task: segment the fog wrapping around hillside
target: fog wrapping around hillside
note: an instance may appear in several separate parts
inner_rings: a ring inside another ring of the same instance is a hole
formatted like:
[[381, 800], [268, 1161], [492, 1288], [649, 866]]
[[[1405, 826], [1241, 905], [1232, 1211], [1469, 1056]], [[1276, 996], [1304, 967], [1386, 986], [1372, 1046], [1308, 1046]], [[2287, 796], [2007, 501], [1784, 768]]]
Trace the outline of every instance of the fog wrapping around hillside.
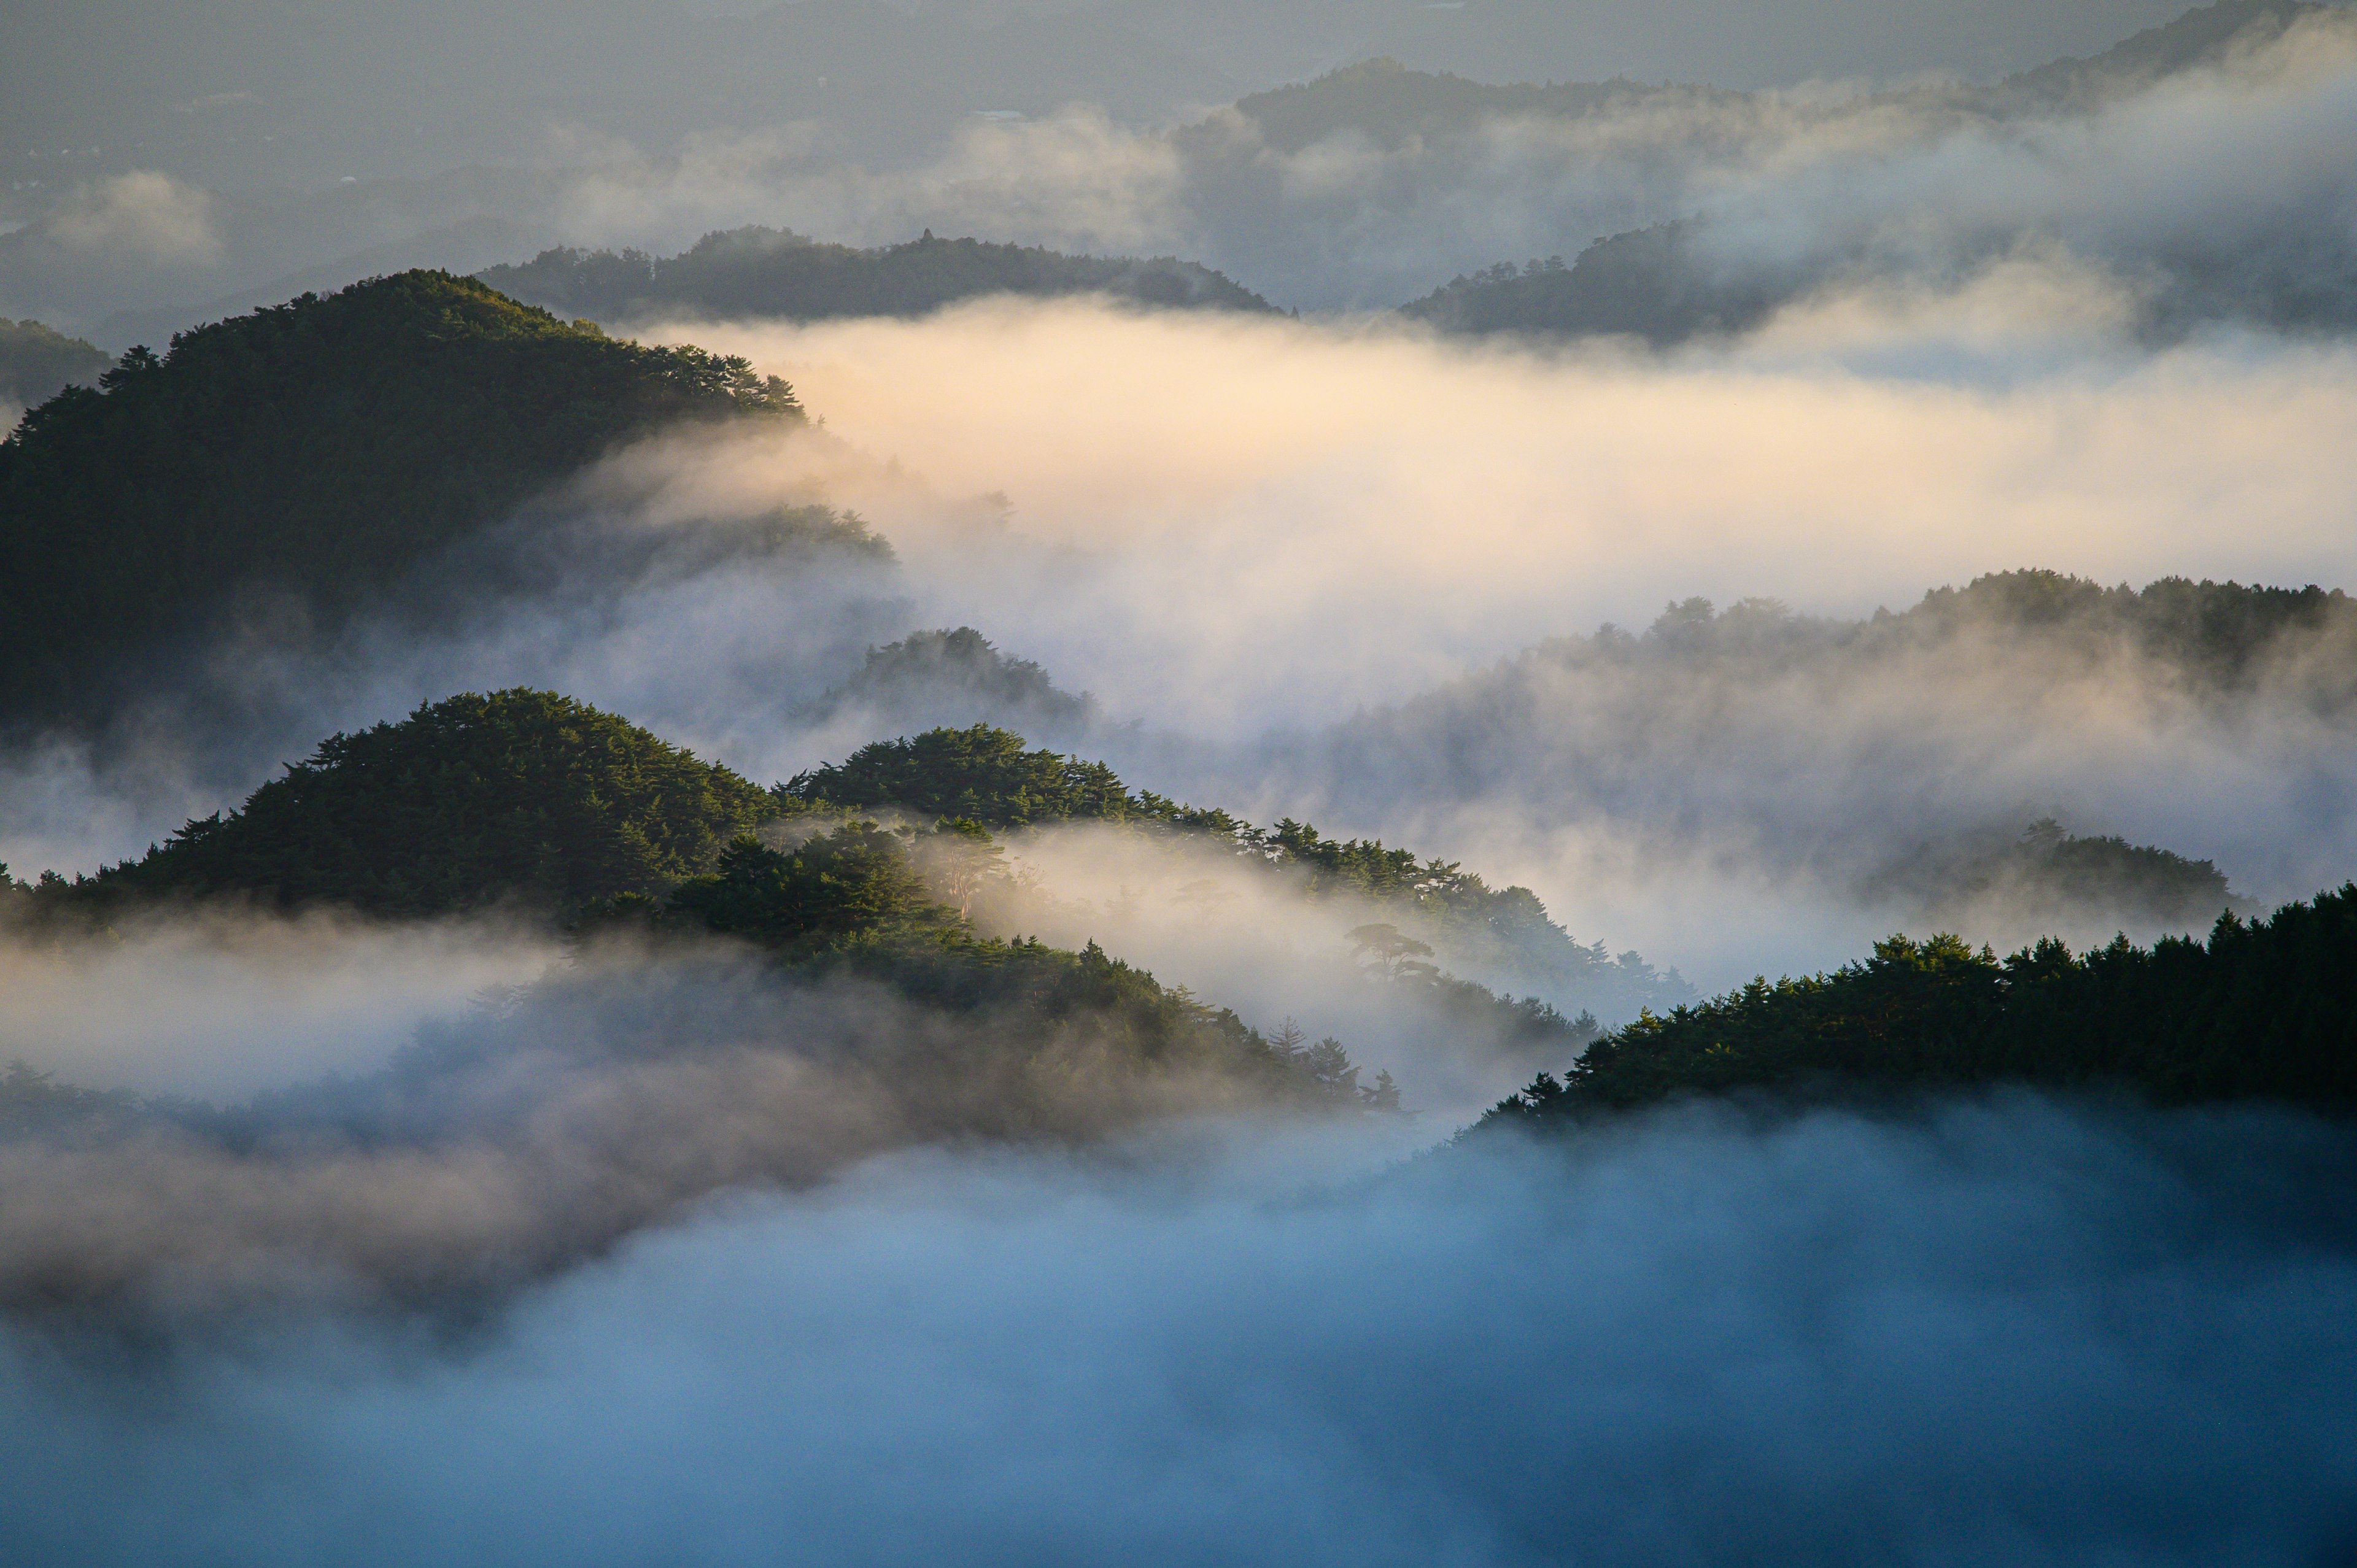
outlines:
[[[2240, 895], [2268, 902], [2337, 884], [2348, 865], [2346, 714], [2329, 679], [2338, 642], [2275, 650], [2229, 701], [2099, 630], [2052, 649], [2044, 631], [1994, 627], [1857, 657], [1837, 626], [1750, 614], [1695, 658], [1534, 659], [1469, 683], [1470, 672], [1569, 631], [1652, 625], [1663, 603], [1773, 596], [1810, 615], [1855, 616], [2024, 564], [2139, 584], [2174, 574], [2287, 584], [2348, 582], [2345, 355], [2288, 346], [2136, 355], [2058, 373], [2033, 330], [1975, 346], [1996, 384], [1934, 384], [1876, 369], [1891, 343], [1922, 343], [1921, 317], [1663, 362], [1458, 348], [1262, 320], [1144, 317], [1058, 306], [974, 308], [931, 322], [682, 330], [792, 378], [828, 423], [823, 433], [652, 446], [617, 461], [476, 553], [430, 569], [404, 608], [323, 640], [257, 619], [182, 667], [179, 693], [126, 713], [97, 741], [54, 738], [13, 752], [5, 857], [20, 871], [90, 869], [242, 795], [321, 736], [460, 690], [533, 684], [577, 693], [767, 781], [925, 724], [1018, 716], [984, 691], [873, 704], [834, 698], [877, 649], [921, 629], [971, 627], [1097, 707], [1038, 736], [1111, 761], [1135, 784], [1271, 822], [1288, 815], [1339, 834], [1370, 833], [1536, 889], [1578, 940], [1638, 951], [1707, 984], [1838, 961], [1897, 926], [1967, 918], [1993, 941], [2025, 932], [2011, 912], [1943, 904], [1917, 872], [2009, 843], [2040, 817], [2218, 863]], [[890, 545], [890, 561], [847, 535], [765, 522], [817, 504], [851, 508]], [[2107, 909], [2065, 929], [2079, 941], [2110, 935]]]
[[[38, 8], [0, 90], [0, 307], [117, 349], [418, 261], [497, 274], [573, 326], [415, 273], [268, 322], [311, 356], [264, 375], [264, 326], [133, 362], [48, 425], [49, 564], [2, 588], [58, 624], [0, 686], [0, 1536], [29, 1563], [2338, 1563], [2357, 1550], [2357, 1245], [2344, 994], [2311, 921], [2073, 965], [1936, 949], [1979, 988], [1945, 1015], [1905, 932], [2018, 945], [2203, 931], [2357, 875], [2357, 38], [2345, 10], [2237, 0], [2115, 48], [2171, 8], [1790, 2]], [[1755, 975], [1810, 974], [1847, 1007], [1643, 1023], [1591, 1057], [1636, 1089], [1580, 1101], [1556, 1075], [1599, 1030]], [[2087, 1081], [2035, 1026], [2174, 1005], [2169, 1047], [2125, 1080]], [[2182, 1104], [2254, 1057], [2308, 1108]], [[690, 424], [624, 417], [636, 386], [703, 389]], [[1998, 1015], [2021, 1040], [1927, 1038], [1918, 1018]], [[1777, 1078], [1855, 1047], [1889, 1070]]]
[[200, 177], [147, 166], [74, 177], [17, 194], [23, 228], [0, 237], [0, 309], [98, 335], [113, 349], [230, 310], [405, 265], [519, 263], [554, 242], [676, 252], [707, 231], [755, 222], [852, 244], [899, 244], [925, 231], [1108, 255], [1176, 255], [1215, 268], [1285, 308], [1389, 309], [1496, 263], [1577, 256], [1594, 241], [1675, 220], [1707, 218], [1696, 286], [1772, 306], [1829, 281], [1870, 277], [1942, 292], [2008, 258], [2058, 252], [2092, 295], [2118, 295], [2170, 330], [2217, 319], [2348, 324], [2352, 191], [2336, 148], [2352, 134], [2348, 13], [2330, 6], [2292, 14], [2273, 0], [2232, 0], [2226, 11], [2251, 18], [2239, 45], [2180, 49], [2163, 74], [2134, 49], [2086, 75], [2029, 79], [2019, 91], [1935, 85], [1878, 92], [1852, 84], [1811, 84], [1752, 92], [1558, 74], [1598, 85], [1548, 92], [1361, 70], [1151, 127], [1125, 122], [1085, 92], [1041, 104], [1028, 119], [958, 118], [940, 145], [898, 163], [807, 123], [735, 120], [679, 136], [567, 126], [529, 156], [296, 193], [215, 189]]

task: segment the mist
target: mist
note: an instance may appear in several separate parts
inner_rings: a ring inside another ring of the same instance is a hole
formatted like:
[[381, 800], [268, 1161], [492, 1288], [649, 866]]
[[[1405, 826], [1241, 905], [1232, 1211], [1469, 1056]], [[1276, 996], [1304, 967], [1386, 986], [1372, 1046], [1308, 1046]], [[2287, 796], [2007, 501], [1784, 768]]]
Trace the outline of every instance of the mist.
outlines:
[[[229, 188], [216, 173], [97, 157], [40, 166], [9, 195], [16, 231], [0, 235], [0, 310], [94, 334], [112, 349], [288, 295], [414, 264], [477, 269], [561, 243], [677, 252], [708, 231], [757, 222], [861, 245], [904, 242], [923, 229], [1094, 252], [1180, 255], [1218, 268], [1282, 306], [1314, 311], [1387, 310], [1495, 263], [1576, 255], [1595, 240], [1674, 220], [1706, 220], [1694, 266], [1713, 285], [1787, 299], [1875, 277], [1946, 288], [2025, 247], [2060, 246], [2169, 334], [2218, 319], [2347, 324], [2351, 186], [2336, 148], [2352, 133], [2347, 14], [2334, 9], [2158, 76], [2130, 63], [2078, 86], [1986, 87], [1934, 79], [1878, 83], [1876, 69], [1829, 65], [1730, 91], [1720, 76], [1607, 64], [1614, 50], [1464, 63], [1477, 81], [1603, 82], [1592, 100], [1555, 106], [1467, 82], [1431, 95], [1438, 121], [1334, 88], [1301, 105], [1240, 94], [1383, 52], [1345, 49], [1297, 73], [1209, 75], [1149, 114], [1113, 91], [1042, 91], [1017, 105], [963, 85], [899, 117], [926, 126], [915, 143], [771, 102], [693, 125], [645, 125], [631, 114], [527, 113], [499, 153], [356, 175], [347, 170], [273, 189]], [[1510, 5], [1410, 18], [1520, 27], [1547, 19]], [[1023, 24], [1092, 49], [1143, 21], [1131, 16], [1102, 35], [1067, 20]], [[241, 100], [183, 114], [174, 146], [216, 118], [278, 113]], [[910, 25], [878, 7], [866, 19], [894, 38], [957, 23]], [[2106, 42], [2159, 16], [2120, 5]], [[762, 27], [791, 30], [817, 14], [782, 6]], [[2033, 35], [2018, 16], [2003, 29], [2010, 48]], [[370, 145], [406, 149], [423, 126]], [[1851, 36], [1905, 30], [1889, 16]], [[2099, 27], [2083, 7], [2056, 27]], [[1403, 37], [1392, 53], [1428, 61]], [[249, 128], [246, 157], [269, 151]]]
[[290, 917], [220, 907], [201, 911], [157, 910], [125, 917], [103, 940], [64, 940], [0, 924], [0, 982], [9, 1000], [0, 1022], [0, 1059], [20, 1061], [83, 1087], [206, 1100], [232, 1100], [326, 1074], [372, 1072], [428, 1022], [465, 1009], [470, 998], [535, 981], [562, 955], [553, 940], [520, 921], [478, 920], [387, 925], [323, 910]]
[[[1889, 929], [1946, 920], [2007, 945], [2057, 925], [2054, 911], [1937, 908], [1886, 874], [1965, 834], [2010, 838], [2039, 816], [2216, 861], [2246, 898], [2301, 897], [2349, 874], [2352, 756], [2342, 709], [2320, 697], [2297, 650], [2245, 700], [2222, 707], [2129, 648], [2056, 650], [2013, 628], [1865, 660], [1837, 651], [1837, 625], [1986, 573], [2035, 565], [2116, 583], [2179, 575], [2290, 585], [2356, 580], [2346, 523], [2353, 366], [2341, 346], [2245, 335], [2154, 351], [2115, 338], [2088, 350], [2067, 274], [2027, 263], [1982, 275], [1964, 295], [1822, 298], [1742, 343], [1664, 356], [1469, 345], [1404, 330], [1119, 312], [1086, 304], [976, 305], [924, 320], [654, 328], [648, 334], [743, 352], [797, 383], [824, 428], [771, 438], [659, 442], [623, 456], [530, 511], [490, 545], [425, 569], [410, 596], [330, 637], [253, 614], [164, 675], [163, 693], [94, 741], [53, 739], [11, 755], [0, 852], [19, 874], [93, 869], [243, 795], [328, 732], [392, 718], [452, 692], [527, 683], [565, 690], [768, 782], [920, 723], [984, 717], [953, 693], [909, 711], [830, 699], [873, 648], [925, 629], [971, 626], [1094, 707], [1048, 740], [1112, 761], [1135, 788], [1405, 845], [1535, 889], [1579, 941], [1635, 950], [1706, 986], [1842, 961]], [[1638, 631], [1697, 596], [1725, 607], [1767, 598], [1756, 651], [1574, 669], [1528, 650], [1609, 623]], [[758, 520], [813, 504], [856, 514], [888, 551], [824, 529], [763, 543]], [[2075, 942], [2106, 940], [2115, 916], [2061, 923]], [[1964, 344], [1971, 369], [1928, 374], [1942, 344]]]
[[299, 1315], [127, 1364], [9, 1331], [0, 1516], [26, 1560], [464, 1562], [771, 1562], [781, 1547], [821, 1560], [1461, 1563], [1805, 1560], [2314, 1563], [2347, 1552], [2357, 1268], [2341, 1205], [2354, 1151], [2344, 1132], [2266, 1112], [2173, 1114], [2004, 1095], [1884, 1116], [1676, 1111], [1541, 1150], [1492, 1146], [1362, 1186], [1326, 1187], [1381, 1163], [1383, 1142], [1275, 1138], [1210, 1123], [1156, 1135], [1118, 1163], [985, 1153], [897, 1155], [808, 1196], [734, 1198], [540, 1290], [455, 1346], [337, 1316]]
[[[720, 939], [576, 940], [557, 958], [456, 926], [338, 930], [317, 919], [303, 928], [246, 928], [226, 955], [160, 920], [117, 946], [105, 937], [0, 950], [11, 984], [10, 1048], [24, 1061], [0, 1082], [0, 1307], [66, 1334], [199, 1335], [299, 1307], [455, 1326], [499, 1310], [514, 1291], [582, 1265], [637, 1231], [673, 1222], [728, 1193], [810, 1189], [876, 1154], [911, 1147], [1092, 1149], [1160, 1123], [1195, 1116], [1295, 1117], [1314, 1138], [1321, 1118], [1271, 1079], [1255, 1047], [1222, 1052], [1190, 1036], [1140, 1047], [1103, 1005], [1078, 999], [1050, 1015], [1004, 1004], [930, 1003], [845, 973], [801, 972]], [[1363, 1112], [1342, 1095], [1326, 1121], [1381, 1122], [1386, 1148], [1407, 1147], [1411, 1121]], [[159, 1092], [210, 1090], [211, 1103]], [[448, 989], [490, 974], [468, 998]]]
[[[1798, 320], [1767, 348], [1658, 360], [1460, 348], [1400, 334], [982, 306], [930, 321], [711, 332], [804, 385], [835, 439], [899, 464], [888, 482], [832, 472], [897, 541], [921, 623], [1021, 628], [1020, 652], [1147, 729], [1092, 746], [1148, 789], [1409, 844], [1534, 886], [1571, 926], [1723, 983], [1768, 925], [1793, 934], [1775, 963], [1824, 961], [1922, 914], [1842, 886], [1952, 832], [2059, 813], [2079, 832], [2116, 832], [2219, 862], [2251, 897], [2298, 897], [2347, 875], [2349, 742], [2339, 707], [2311, 684], [2337, 656], [2295, 649], [2250, 698], [2222, 707], [2129, 647], [2060, 650], [2007, 627], [1879, 660], [1840, 656], [1806, 618], [1906, 608], [1931, 587], [2032, 564], [2115, 583], [2177, 575], [2291, 585], [2348, 582], [2344, 466], [2327, 431], [2347, 416], [2350, 367], [2340, 349], [2246, 339], [2051, 371], [2031, 367], [1986, 385], [1887, 373], [1852, 329], [1797, 358]], [[1550, 638], [1613, 622], [1638, 630], [1697, 595], [1727, 606], [1762, 599], [1711, 660], [1561, 671], [1544, 656], [1476, 674]], [[694, 483], [718, 489], [802, 470], [791, 450], [699, 468]], [[1009, 511], [983, 521], [909, 492], [910, 474], [943, 496], [1002, 488]], [[1695, 907], [1749, 887], [1760, 902], [1697, 927]], [[1784, 923], [1769, 912], [1788, 893], [1825, 916]], [[1979, 920], [1991, 940], [2020, 938], [2022, 921]]]

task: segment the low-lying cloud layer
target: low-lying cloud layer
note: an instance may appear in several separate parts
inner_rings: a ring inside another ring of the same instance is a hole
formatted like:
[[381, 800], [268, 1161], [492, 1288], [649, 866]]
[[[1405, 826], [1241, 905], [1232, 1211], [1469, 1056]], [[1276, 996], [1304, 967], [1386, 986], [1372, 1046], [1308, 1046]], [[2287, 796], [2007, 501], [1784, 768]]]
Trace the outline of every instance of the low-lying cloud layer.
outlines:
[[24, 1561], [558, 1563], [856, 1561], [1526, 1563], [1729, 1561], [2287, 1563], [2335, 1561], [2350, 1548], [2357, 1240], [2333, 1202], [2355, 1157], [2345, 1133], [2264, 1113], [2156, 1117], [2003, 1097], [1881, 1122], [1833, 1112], [1752, 1126], [1727, 1112], [1673, 1113], [1528, 1155], [1497, 1149], [1414, 1170], [1362, 1192], [1295, 1197], [1303, 1177], [1347, 1172], [1377, 1149], [1233, 1138], [1189, 1153], [1168, 1140], [1125, 1174], [1098, 1164], [927, 1154], [874, 1166], [821, 1196], [737, 1201], [552, 1286], [453, 1349], [314, 1317], [129, 1368], [12, 1334], [5, 1348], [0, 1522]]
[[562, 954], [543, 933], [494, 919], [388, 925], [320, 910], [290, 918], [218, 908], [201, 912], [159, 910], [121, 918], [102, 940], [56, 940], [0, 926], [0, 986], [8, 1002], [0, 1017], [0, 1061], [18, 1060], [85, 1088], [234, 1101], [295, 1080], [376, 1069], [424, 1024], [463, 1010], [473, 996], [537, 980]]
[[[2013, 835], [2039, 816], [2216, 861], [2247, 897], [2298, 897], [2349, 875], [2353, 765], [2345, 716], [2295, 671], [2221, 704], [2129, 648], [2052, 653], [2040, 638], [2004, 628], [1864, 661], [1839, 651], [1839, 630], [1755, 613], [1761, 650], [1566, 670], [1547, 659], [1469, 678], [1552, 637], [1652, 623], [1664, 603], [1773, 596], [1805, 615], [1858, 616], [1988, 572], [2035, 566], [2138, 584], [2172, 574], [2284, 585], [2357, 583], [2348, 523], [2357, 366], [2341, 347], [2254, 338], [2155, 351], [2056, 352], [2039, 323], [2044, 277], [1990, 274], [1974, 299], [2029, 301], [2007, 331], [1974, 350], [1999, 374], [1892, 373], [1885, 351], [1947, 328], [1937, 301], [1813, 307], [1754, 345], [1662, 358], [1466, 347], [1408, 333], [1049, 306], [979, 305], [924, 321], [675, 328], [793, 379], [826, 427], [778, 438], [656, 445], [622, 457], [518, 525], [522, 566], [492, 551], [450, 566], [469, 587], [324, 641], [262, 618], [185, 665], [202, 697], [167, 696], [97, 744], [54, 742], [16, 755], [0, 851], [21, 875], [134, 854], [182, 820], [235, 801], [321, 736], [462, 690], [538, 683], [608, 707], [768, 782], [849, 751], [890, 714], [818, 702], [861, 668], [866, 650], [922, 628], [970, 626], [1096, 703], [1090, 729], [1053, 737], [1114, 763], [1135, 786], [1343, 834], [1371, 833], [1537, 890], [1580, 940], [1635, 949], [1706, 985], [1837, 961], [1925, 911], [1858, 888], [1954, 832]], [[744, 521], [821, 500], [858, 510], [895, 558], [833, 534], [746, 545]], [[2019, 923], [1996, 919], [1974, 934], [2012, 941]]]
[[60, 191], [0, 247], [10, 262], [0, 313], [40, 315], [88, 331], [126, 309], [111, 336], [165, 330], [168, 316], [271, 285], [330, 285], [397, 266], [564, 242], [677, 251], [705, 231], [757, 222], [857, 244], [904, 242], [922, 229], [1104, 253], [1174, 253], [1217, 267], [1281, 305], [1309, 310], [1385, 310], [1496, 262], [1577, 254], [1594, 240], [1675, 220], [1706, 219], [1705, 271], [1783, 297], [1866, 280], [1951, 288], [1996, 260], [2052, 246], [2134, 306], [2139, 325], [2171, 331], [2216, 318], [2348, 324], [2355, 186], [2333, 151], [2357, 134], [2357, 48], [2345, 13], [2327, 12], [2290, 26], [2259, 16], [2247, 44], [2149, 81], [2130, 65], [2074, 87], [1987, 89], [1941, 83], [1889, 91], [1821, 82], [1759, 93], [1615, 81], [1583, 102], [1437, 84], [1399, 102], [1381, 86], [1329, 89], [1313, 105], [1272, 100], [1211, 111], [1175, 130], [1127, 126], [1081, 102], [1032, 120], [968, 117], [940, 153], [907, 165], [867, 156], [815, 121], [691, 133], [659, 146], [557, 126], [533, 166], [457, 168], [429, 179], [339, 187], [295, 200], [215, 197], [149, 169]]

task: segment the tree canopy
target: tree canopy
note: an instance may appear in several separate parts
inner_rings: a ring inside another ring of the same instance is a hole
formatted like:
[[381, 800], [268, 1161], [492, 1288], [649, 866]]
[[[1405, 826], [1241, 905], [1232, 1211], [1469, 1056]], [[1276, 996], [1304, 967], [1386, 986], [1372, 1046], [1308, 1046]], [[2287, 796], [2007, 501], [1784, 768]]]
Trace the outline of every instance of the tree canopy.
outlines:
[[967, 819], [992, 827], [1021, 827], [1059, 821], [1104, 821], [1200, 834], [1222, 843], [1243, 858], [1291, 872], [1312, 899], [1349, 894], [1399, 907], [1453, 964], [1524, 983], [1602, 984], [1666, 1005], [1695, 995], [1675, 972], [1658, 972], [1633, 952], [1613, 957], [1599, 944], [1581, 946], [1550, 918], [1541, 899], [1526, 887], [1494, 888], [1463, 866], [1365, 839], [1335, 840], [1289, 817], [1265, 830], [1219, 809], [1187, 806], [1150, 791], [1131, 791], [1106, 765], [1027, 746], [1022, 736], [992, 725], [979, 725], [870, 744], [838, 763], [800, 774], [781, 789], [802, 803], [866, 810], [896, 807], [923, 815]]
[[0, 718], [69, 714], [95, 706], [124, 662], [202, 623], [242, 594], [292, 594], [316, 617], [331, 622], [431, 552], [459, 539], [621, 443], [676, 421], [801, 416], [791, 388], [733, 358], [622, 342], [509, 299], [474, 281], [421, 270], [366, 282], [325, 297], [313, 295], [176, 336], [166, 356], [135, 348], [93, 388], [71, 387], [31, 412], [0, 448]]
[[2050, 938], [2003, 959], [1949, 936], [1878, 942], [1868, 958], [1829, 973], [1770, 983], [1763, 978], [1702, 1004], [1641, 1018], [1597, 1040], [1560, 1080], [1549, 1075], [1490, 1113], [1488, 1124], [1545, 1122], [1692, 1092], [1935, 1088], [2009, 1080], [2066, 1086], [2118, 1084], [2170, 1103], [2263, 1096], [2334, 1108], [2357, 1104], [2357, 884], [2253, 921], [2222, 916], [2207, 940], [2169, 939], [2145, 949], [2122, 940], [2079, 956]]
[[563, 912], [630, 895], [653, 896], [713, 866], [731, 842], [775, 812], [769, 792], [625, 721], [553, 693], [519, 689], [423, 705], [405, 720], [327, 739], [309, 758], [257, 789], [240, 811], [193, 821], [146, 856], [42, 895], [64, 907], [102, 907], [132, 897], [244, 894], [288, 906], [333, 902], [384, 915], [427, 916], [515, 898]]

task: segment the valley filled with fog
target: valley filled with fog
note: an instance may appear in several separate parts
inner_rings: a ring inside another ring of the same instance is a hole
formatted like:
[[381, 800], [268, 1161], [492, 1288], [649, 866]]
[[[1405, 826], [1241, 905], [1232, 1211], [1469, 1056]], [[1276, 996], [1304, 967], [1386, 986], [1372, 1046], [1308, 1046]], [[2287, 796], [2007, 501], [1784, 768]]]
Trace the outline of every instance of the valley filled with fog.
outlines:
[[1770, 6], [974, 4], [439, 7], [161, 10], [116, 0], [29, 16], [0, 146], [0, 1537], [21, 1562], [267, 1563], [2331, 1563], [2357, 1543], [2357, 16], [2340, 5]]

